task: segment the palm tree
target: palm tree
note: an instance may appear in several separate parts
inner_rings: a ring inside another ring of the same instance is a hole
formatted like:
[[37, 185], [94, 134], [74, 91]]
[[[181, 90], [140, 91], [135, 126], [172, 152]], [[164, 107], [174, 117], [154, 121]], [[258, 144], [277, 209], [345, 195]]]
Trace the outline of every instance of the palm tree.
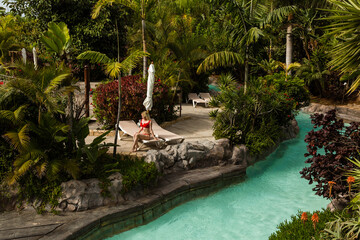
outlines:
[[19, 77], [9, 79], [5, 87], [10, 91], [15, 91], [21, 93], [26, 96], [29, 102], [38, 107], [38, 122], [40, 122], [42, 114], [46, 112], [49, 112], [53, 114], [58, 113], [64, 113], [62, 107], [59, 103], [59, 99], [65, 94], [74, 90], [74, 86], [65, 85], [65, 80], [70, 77], [71, 74], [69, 70], [64, 67], [54, 65], [35, 70], [33, 64], [18, 64], [18, 73]]
[[258, 41], [262, 37], [264, 36], [264, 32], [256, 25], [257, 23], [256, 19], [259, 17], [257, 6], [260, 5], [257, 1], [249, 0], [251, 1], [241, 0], [232, 0], [230, 11], [238, 16], [234, 19], [234, 23], [235, 22], [228, 32], [232, 42], [236, 44], [239, 50], [238, 52], [225, 50], [220, 52], [214, 53], [208, 56], [200, 65], [197, 71], [199, 73], [221, 66], [229, 66], [244, 63], [245, 70], [244, 77], [244, 92], [246, 92], [249, 75], [249, 62], [250, 46]]
[[14, 111], [6, 110], [0, 110], [0, 122], [9, 124], [9, 129], [3, 136], [19, 154], [15, 158], [13, 171], [8, 177], [7, 182], [10, 184], [14, 184], [23, 175], [30, 171], [34, 172], [39, 178], [46, 177], [50, 179], [56, 178], [58, 172], [63, 170], [76, 178], [79, 169], [74, 159], [67, 158], [63, 155], [67, 131], [69, 130], [69, 126], [58, 122], [49, 112], [44, 113], [40, 121], [36, 124], [28, 120], [25, 121], [26, 113], [28, 110], [28, 105], [22, 105]]
[[87, 51], [80, 54], [77, 59], [90, 61], [92, 63], [100, 63], [105, 65], [105, 71], [110, 77], [114, 79], [118, 77], [119, 80], [118, 87], [119, 98], [118, 103], [118, 109], [115, 133], [114, 144], [114, 151], [113, 153], [115, 158], [116, 153], [116, 149], [118, 132], [118, 124], [120, 119], [121, 105], [121, 75], [120, 77], [121, 71], [126, 72], [135, 67], [139, 59], [143, 57], [148, 55], [147, 53], [140, 51], [136, 51], [134, 52], [124, 60], [120, 63], [119, 61], [111, 59], [104, 54], [94, 51]]
[[[326, 27], [332, 35], [339, 39], [337, 43], [330, 51], [332, 58], [328, 65], [339, 70], [344, 74], [350, 74], [358, 72], [360, 68], [360, 62], [359, 58], [360, 48], [359, 41], [360, 43], [360, 32], [359, 28], [360, 24], [360, 1], [345, 0], [343, 1], [331, 1], [338, 9], [327, 9], [326, 11], [333, 14], [332, 15], [323, 19], [332, 21], [332, 23]], [[358, 73], [348, 92], [348, 93], [352, 93], [360, 86], [360, 76]]]
[[[108, 5], [112, 5], [113, 3], [122, 5], [128, 7], [134, 11], [141, 19], [142, 44], [143, 48], [143, 52], [146, 52], [146, 41], [145, 37], [146, 23], [145, 24], [146, 18], [146, 13], [156, 4], [156, 0], [99, 0], [95, 5], [93, 9], [92, 16], [92, 18], [96, 18], [99, 14], [102, 8]], [[143, 58], [143, 76], [144, 80], [146, 78], [147, 64], [146, 55], [144, 55]]]

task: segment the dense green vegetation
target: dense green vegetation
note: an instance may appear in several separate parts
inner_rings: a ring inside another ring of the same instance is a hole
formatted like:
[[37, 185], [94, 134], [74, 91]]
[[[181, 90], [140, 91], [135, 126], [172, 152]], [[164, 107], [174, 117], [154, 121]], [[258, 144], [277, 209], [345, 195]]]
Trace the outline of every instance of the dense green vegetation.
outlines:
[[[102, 144], [105, 134], [86, 145], [85, 140], [89, 133], [88, 119], [82, 116], [83, 104], [78, 104], [73, 100], [78, 87], [75, 82], [83, 79], [83, 65], [90, 64], [92, 80], [104, 81], [94, 93], [95, 113], [99, 121], [110, 127], [117, 122], [116, 109], [120, 109], [122, 119], [138, 118], [141, 111], [141, 95], [145, 95], [145, 75], [150, 61], [155, 61], [157, 82], [154, 93], [154, 108], [152, 115], [162, 122], [174, 118], [177, 91], [181, 91], [184, 100], [189, 92], [208, 92], [208, 77], [212, 75], [221, 91], [210, 103], [220, 108], [210, 114], [215, 119], [213, 136], [230, 138], [232, 144], [246, 144], [252, 154], [260, 154], [280, 139], [280, 129], [287, 126], [299, 108], [309, 103], [310, 95], [327, 98], [342, 103], [355, 98], [360, 84], [359, 35], [360, 0], [325, 1], [224, 0], [97, 0], [40, 1], [34, 0], [4, 0], [12, 13], [0, 12], [0, 73], [6, 75], [6, 84], [0, 79], [0, 178], [2, 190], [18, 186], [20, 200], [40, 199], [40, 212], [48, 202], [55, 207], [60, 193], [59, 184], [66, 180], [96, 177], [102, 179], [106, 187], [106, 178], [112, 171], [119, 171], [123, 176], [126, 192], [137, 186], [148, 187], [155, 183], [158, 176], [155, 166], [139, 160], [132, 161], [119, 156], [111, 157], [106, 154], [110, 145]], [[307, 138], [311, 166], [301, 173], [311, 182], [319, 183], [315, 188], [319, 195], [330, 198], [328, 182], [335, 181], [333, 195], [346, 195], [348, 170], [357, 179], [358, 124], [353, 124], [344, 131], [342, 123], [333, 118], [316, 116], [313, 121], [324, 130], [310, 133]], [[358, 213], [353, 211], [349, 216], [343, 216], [337, 223], [326, 225], [328, 234], [345, 234], [352, 238], [350, 227]], [[38, 54], [38, 65], [34, 66], [31, 53], [34, 46]], [[288, 229], [299, 229], [299, 218], [294, 218]], [[305, 236], [319, 236], [317, 232], [295, 230]], [[357, 205], [359, 196], [348, 194], [347, 199]], [[27, 51], [27, 62], [23, 63], [20, 51], [24, 47]], [[117, 88], [119, 84], [126, 93], [119, 97]], [[287, 224], [280, 226], [280, 231], [287, 232]], [[318, 150], [323, 148], [327, 154], [320, 156]], [[328, 212], [319, 215], [327, 221]]]

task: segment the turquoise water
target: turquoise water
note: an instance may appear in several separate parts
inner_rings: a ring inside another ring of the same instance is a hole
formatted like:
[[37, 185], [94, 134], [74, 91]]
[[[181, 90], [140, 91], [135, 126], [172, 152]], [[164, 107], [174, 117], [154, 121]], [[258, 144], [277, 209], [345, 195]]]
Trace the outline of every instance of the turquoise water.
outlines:
[[300, 135], [295, 139], [282, 143], [279, 148], [264, 161], [259, 162], [247, 169], [247, 177], [245, 181], [222, 190], [212, 195], [186, 203], [172, 210], [154, 221], [110, 238], [112, 240], [141, 240], [145, 239], [174, 240], [197, 240], [201, 239], [228, 240], [265, 240], [275, 231], [278, 224], [296, 213], [300, 209], [304, 211], [311, 211], [325, 208], [329, 201], [315, 195], [307, 181], [301, 178], [299, 172], [305, 165], [303, 156], [306, 150], [305, 144], [303, 140], [307, 132], [312, 129], [309, 116], [301, 113], [297, 118], [300, 128]]

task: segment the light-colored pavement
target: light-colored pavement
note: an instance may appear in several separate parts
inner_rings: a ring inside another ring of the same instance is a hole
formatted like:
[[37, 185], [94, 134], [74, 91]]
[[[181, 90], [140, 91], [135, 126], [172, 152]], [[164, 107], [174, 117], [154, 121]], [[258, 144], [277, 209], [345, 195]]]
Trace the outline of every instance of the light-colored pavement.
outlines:
[[[212, 136], [212, 132], [213, 120], [209, 116], [209, 112], [215, 109], [215, 108], [206, 107], [199, 105], [195, 108], [190, 104], [183, 104], [181, 117], [173, 123], [166, 124], [163, 128], [174, 133], [184, 137], [184, 141], [188, 142], [201, 141], [207, 140], [214, 141], [214, 137]], [[128, 136], [123, 136], [121, 140], [117, 142], [118, 146], [116, 151], [122, 153], [129, 154], [133, 143], [132, 137]], [[141, 156], [145, 154], [151, 147], [143, 146], [141, 150], [135, 153], [136, 155]], [[113, 134], [109, 134], [106, 138], [104, 142], [109, 143], [114, 143], [114, 138]], [[97, 136], [89, 136], [85, 139], [87, 143], [91, 143]], [[95, 129], [99, 127], [96, 123], [90, 124], [90, 129]], [[113, 151], [112, 147], [109, 151]]]

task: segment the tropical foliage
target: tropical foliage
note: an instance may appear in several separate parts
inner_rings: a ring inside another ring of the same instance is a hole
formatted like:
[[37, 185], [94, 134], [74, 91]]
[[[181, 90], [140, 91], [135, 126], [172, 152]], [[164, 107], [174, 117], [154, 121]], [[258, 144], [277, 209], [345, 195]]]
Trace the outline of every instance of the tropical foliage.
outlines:
[[219, 84], [221, 92], [213, 101], [213, 104], [217, 104], [221, 107], [221, 111], [215, 110], [211, 115], [215, 118], [214, 129], [214, 134], [215, 138], [229, 138], [233, 144], [246, 144], [253, 154], [260, 154], [266, 149], [274, 145], [280, 137], [281, 127], [288, 125], [290, 120], [294, 117], [294, 111], [299, 105], [299, 100], [303, 102], [307, 102], [309, 96], [305, 94], [298, 95], [298, 93], [306, 93], [303, 82], [299, 79], [292, 81], [285, 81], [284, 76], [276, 79], [277, 75], [266, 78], [254, 79], [249, 85], [247, 93], [245, 93], [241, 87], [237, 87], [235, 82], [231, 76], [228, 75], [220, 77]]
[[316, 130], [311, 130], [306, 137], [305, 141], [308, 145], [305, 157], [309, 157], [305, 162], [311, 164], [310, 166], [306, 167], [300, 172], [303, 178], [309, 181], [310, 185], [316, 181], [316, 185], [313, 189], [317, 195], [330, 198], [329, 186], [328, 182], [332, 181], [336, 183], [332, 188], [334, 197], [340, 195], [345, 196], [349, 194], [345, 173], [356, 166], [350, 161], [348, 159], [358, 158], [359, 145], [360, 141], [359, 137], [360, 127], [360, 123], [356, 122], [352, 122], [349, 126], [345, 126], [343, 121], [336, 118], [336, 110], [331, 110], [326, 115], [322, 114], [315, 114], [311, 116], [312, 122]]

